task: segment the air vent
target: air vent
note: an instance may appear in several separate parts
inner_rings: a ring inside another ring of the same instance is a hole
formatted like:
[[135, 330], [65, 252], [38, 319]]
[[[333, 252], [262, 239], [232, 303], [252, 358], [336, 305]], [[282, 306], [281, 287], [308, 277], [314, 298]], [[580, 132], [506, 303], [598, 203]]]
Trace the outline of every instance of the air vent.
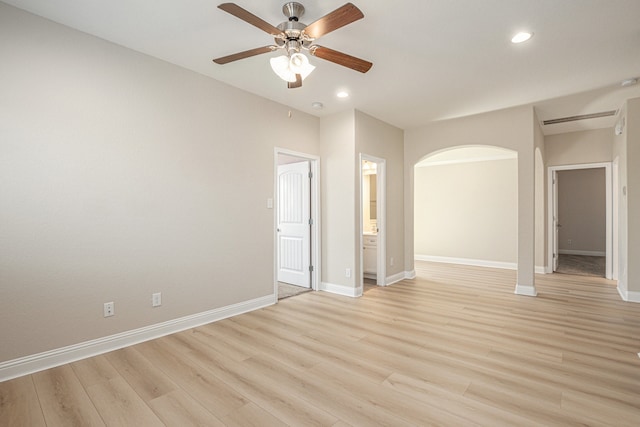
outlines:
[[543, 125], [549, 125], [569, 122], [590, 119], [614, 116], [617, 114], [618, 110], [611, 110], [609, 111], [589, 114], [579, 115], [567, 117], [548, 120], [543, 120]]

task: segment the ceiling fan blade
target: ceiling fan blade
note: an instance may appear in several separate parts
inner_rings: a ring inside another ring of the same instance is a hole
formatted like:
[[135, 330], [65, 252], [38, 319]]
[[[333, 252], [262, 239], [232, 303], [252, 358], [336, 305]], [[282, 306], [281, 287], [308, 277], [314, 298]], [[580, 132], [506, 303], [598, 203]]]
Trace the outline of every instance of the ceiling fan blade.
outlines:
[[283, 33], [281, 30], [256, 16], [239, 6], [233, 3], [223, 3], [218, 6], [218, 8], [250, 24], [270, 34], [275, 37], [281, 36]]
[[309, 49], [311, 54], [322, 59], [338, 64], [362, 73], [366, 73], [374, 65], [370, 62], [332, 49], [317, 45], [314, 45]]
[[289, 82], [287, 83], [287, 87], [290, 89], [294, 88], [298, 88], [302, 86], [302, 77], [300, 74], [296, 74], [296, 81], [294, 82]]
[[278, 48], [275, 46], [265, 46], [261, 47], [218, 58], [212, 60], [214, 62], [221, 65], [226, 64], [231, 62], [265, 53], [272, 52]]
[[316, 39], [322, 36], [360, 19], [364, 18], [364, 14], [356, 6], [351, 3], [348, 3], [328, 14], [309, 25], [303, 30], [303, 34], [312, 39]]

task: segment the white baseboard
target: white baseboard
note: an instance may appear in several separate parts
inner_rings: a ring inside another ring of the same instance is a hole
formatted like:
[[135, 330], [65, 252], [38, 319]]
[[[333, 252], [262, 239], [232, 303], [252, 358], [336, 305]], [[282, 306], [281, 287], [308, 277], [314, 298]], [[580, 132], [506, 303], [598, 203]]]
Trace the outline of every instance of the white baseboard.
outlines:
[[514, 293], [519, 295], [532, 296], [537, 296], [537, 292], [534, 286], [532, 285], [524, 285], [516, 284], [516, 287]]
[[494, 268], [517, 270], [517, 263], [502, 262], [496, 261], [460, 258], [425, 255], [415, 255], [414, 259], [418, 261], [426, 261], [444, 263], [467, 265]]
[[627, 294], [627, 301], [629, 302], [640, 303], [640, 292], [636, 291], [628, 291]]
[[362, 296], [364, 290], [360, 287], [353, 287], [342, 285], [334, 284], [326, 282], [321, 282], [319, 288], [320, 291], [324, 291], [335, 294], [351, 297], [357, 297]]
[[535, 273], [538, 274], [547, 274], [548, 272], [547, 267], [545, 266], [535, 266]]
[[388, 286], [403, 280], [406, 278], [406, 273], [405, 271], [389, 276], [385, 278], [385, 286]]
[[406, 271], [404, 272], [405, 276], [405, 279], [414, 279], [417, 277], [415, 269], [410, 271]]
[[0, 382], [58, 366], [115, 350], [213, 322], [275, 304], [275, 294], [267, 296], [172, 320], [72, 345], [0, 363]]
[[636, 291], [631, 291], [623, 290], [620, 286], [620, 284], [618, 284], [617, 289], [618, 292], [621, 297], [623, 301], [629, 302], [640, 303], [640, 292]]
[[[421, 255], [415, 255], [415, 260], [422, 261], [426, 261], [456, 264], [505, 269], [517, 270], [517, 263], [512, 263], [492, 261], [472, 259], [434, 256]], [[547, 267], [543, 266], [535, 266], [535, 273], [540, 274], [547, 274], [548, 272]], [[415, 271], [413, 271], [414, 276], [411, 278], [415, 278]]]
[[565, 249], [561, 249], [557, 252], [560, 254], [574, 255], [593, 256], [606, 256], [606, 252], [602, 251], [593, 251], [575, 250]]

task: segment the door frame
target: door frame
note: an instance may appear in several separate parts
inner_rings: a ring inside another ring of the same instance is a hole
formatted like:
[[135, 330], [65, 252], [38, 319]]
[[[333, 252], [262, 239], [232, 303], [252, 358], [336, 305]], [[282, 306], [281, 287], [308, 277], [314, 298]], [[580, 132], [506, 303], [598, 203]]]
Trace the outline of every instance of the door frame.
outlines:
[[547, 192], [548, 210], [547, 216], [548, 232], [548, 246], [547, 273], [554, 273], [553, 262], [554, 249], [557, 243], [555, 238], [553, 216], [556, 209], [557, 197], [554, 196], [553, 180], [558, 171], [603, 168], [605, 169], [605, 187], [606, 191], [605, 200], [605, 206], [606, 214], [605, 219], [606, 225], [605, 260], [606, 258], [605, 278], [612, 280], [613, 274], [613, 262], [617, 255], [617, 250], [613, 244], [613, 230], [617, 227], [613, 226], [617, 219], [613, 216], [613, 198], [612, 175], [612, 166], [611, 162], [604, 162], [600, 163], [594, 163], [567, 165], [553, 166], [548, 166]]
[[552, 170], [550, 179], [552, 191], [552, 196], [553, 200], [552, 209], [551, 224], [553, 236], [552, 258], [551, 271], [552, 273], [556, 271], [558, 267], [559, 257], [559, 231], [558, 218], [559, 214], [558, 201], [558, 193], [557, 170]]
[[364, 276], [363, 247], [364, 243], [363, 238], [364, 228], [363, 217], [364, 213], [363, 206], [363, 161], [368, 161], [376, 164], [376, 218], [378, 231], [377, 236], [377, 245], [376, 256], [377, 265], [376, 284], [379, 286], [387, 286], [386, 277], [386, 160], [381, 158], [362, 153], [360, 153], [359, 158], [359, 199], [359, 254], [360, 265], [359, 272], [359, 285], [361, 292], [364, 288]]
[[273, 169], [274, 171], [273, 198], [267, 201], [268, 208], [272, 202], [273, 214], [273, 270], [274, 302], [277, 303], [278, 299], [278, 268], [277, 264], [278, 250], [277, 226], [278, 214], [278, 159], [279, 155], [284, 155], [296, 157], [303, 161], [309, 161], [311, 174], [310, 202], [311, 204], [310, 212], [312, 221], [310, 233], [311, 239], [311, 254], [310, 258], [313, 269], [311, 273], [311, 289], [317, 291], [321, 280], [321, 214], [320, 175], [320, 157], [313, 155], [282, 148], [274, 147], [274, 162]]
[[618, 219], [619, 217], [619, 195], [618, 191], [619, 185], [619, 159], [617, 156], [612, 163], [612, 228], [613, 226], [612, 235], [612, 246], [613, 250], [612, 257], [612, 280], [618, 280], [619, 276], [618, 266], [619, 225]]

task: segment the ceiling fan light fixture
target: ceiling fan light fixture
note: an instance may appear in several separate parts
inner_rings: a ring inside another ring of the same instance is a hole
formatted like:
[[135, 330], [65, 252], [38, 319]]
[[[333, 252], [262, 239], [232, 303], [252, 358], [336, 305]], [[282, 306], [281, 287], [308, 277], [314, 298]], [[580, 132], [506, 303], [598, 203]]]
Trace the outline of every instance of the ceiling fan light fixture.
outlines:
[[289, 82], [295, 82], [296, 78], [294, 73], [290, 70], [289, 65], [289, 59], [287, 55], [283, 55], [270, 59], [270, 64], [273, 71], [283, 80]]
[[289, 61], [289, 66], [292, 72], [299, 74], [303, 74], [303, 72], [308, 70], [308, 67], [313, 67], [312, 70], [316, 67], [311, 66], [307, 57], [301, 53], [293, 53]]
[[283, 55], [270, 59], [270, 63], [273, 70], [282, 80], [293, 83], [296, 82], [296, 74], [299, 74], [303, 81], [316, 67], [310, 64], [307, 57], [300, 53], [294, 53], [291, 57]]

